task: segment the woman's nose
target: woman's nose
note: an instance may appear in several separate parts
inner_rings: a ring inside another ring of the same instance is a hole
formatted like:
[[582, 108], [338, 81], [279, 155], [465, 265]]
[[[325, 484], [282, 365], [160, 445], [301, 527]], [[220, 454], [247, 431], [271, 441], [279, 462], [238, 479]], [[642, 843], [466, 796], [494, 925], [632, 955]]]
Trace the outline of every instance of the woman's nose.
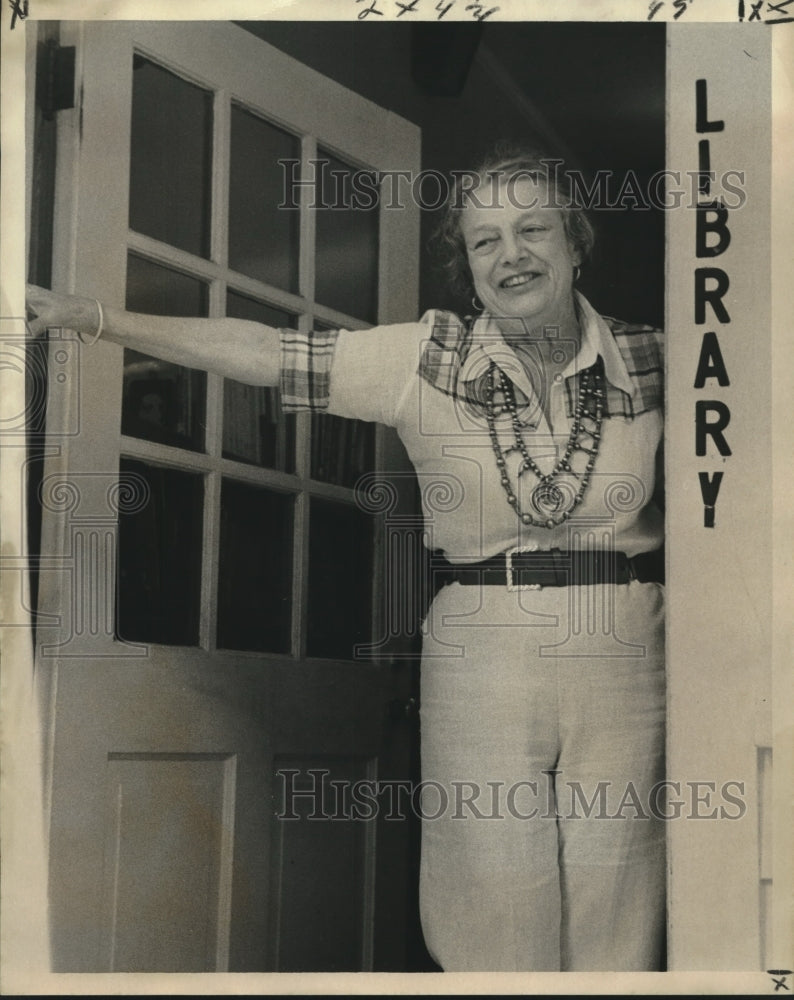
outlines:
[[530, 253], [518, 234], [512, 233], [507, 235], [503, 238], [502, 245], [502, 258], [501, 263], [509, 266], [527, 258]]

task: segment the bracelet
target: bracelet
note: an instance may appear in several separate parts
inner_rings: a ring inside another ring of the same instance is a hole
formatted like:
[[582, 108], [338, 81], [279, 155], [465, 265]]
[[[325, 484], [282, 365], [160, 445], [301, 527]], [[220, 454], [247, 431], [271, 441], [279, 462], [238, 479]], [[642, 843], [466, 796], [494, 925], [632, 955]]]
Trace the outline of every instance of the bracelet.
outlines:
[[84, 334], [82, 331], [78, 331], [78, 338], [83, 345], [92, 346], [98, 341], [103, 331], [104, 323], [104, 314], [102, 306], [99, 300], [95, 299], [98, 315], [98, 326], [96, 332], [89, 341], [86, 339]]

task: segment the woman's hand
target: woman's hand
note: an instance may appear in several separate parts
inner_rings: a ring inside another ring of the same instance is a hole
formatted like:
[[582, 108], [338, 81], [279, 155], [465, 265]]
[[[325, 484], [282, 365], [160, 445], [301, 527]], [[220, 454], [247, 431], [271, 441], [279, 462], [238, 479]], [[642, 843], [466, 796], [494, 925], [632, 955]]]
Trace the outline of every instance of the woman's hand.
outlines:
[[93, 335], [97, 330], [99, 323], [99, 311], [95, 300], [87, 297], [60, 294], [34, 285], [27, 285], [26, 293], [27, 326], [30, 338], [38, 338], [49, 328], [64, 328]]

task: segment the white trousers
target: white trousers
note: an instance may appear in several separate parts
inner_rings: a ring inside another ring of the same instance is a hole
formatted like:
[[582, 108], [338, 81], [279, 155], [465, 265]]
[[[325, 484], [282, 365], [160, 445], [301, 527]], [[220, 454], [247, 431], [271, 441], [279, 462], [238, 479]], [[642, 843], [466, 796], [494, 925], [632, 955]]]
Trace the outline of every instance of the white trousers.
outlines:
[[627, 585], [556, 588], [511, 593], [499, 586], [447, 586], [437, 595], [426, 621], [421, 688], [422, 804], [421, 913], [427, 948], [444, 970], [518, 971], [539, 970], [653, 970], [661, 968], [665, 913], [664, 803], [655, 799], [664, 775], [664, 710], [663, 587], [633, 582]]

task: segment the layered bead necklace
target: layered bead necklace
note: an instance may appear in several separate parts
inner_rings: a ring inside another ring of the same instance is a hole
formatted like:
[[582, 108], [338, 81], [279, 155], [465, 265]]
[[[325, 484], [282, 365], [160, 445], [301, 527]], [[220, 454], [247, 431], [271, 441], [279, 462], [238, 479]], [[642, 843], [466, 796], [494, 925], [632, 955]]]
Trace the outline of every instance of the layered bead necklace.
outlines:
[[[566, 521], [581, 502], [590, 480], [600, 445], [604, 398], [602, 366], [600, 361], [580, 373], [578, 394], [571, 429], [564, 452], [550, 473], [544, 474], [530, 454], [524, 439], [512, 382], [493, 361], [486, 376], [485, 408], [487, 424], [499, 474], [509, 504], [523, 524], [552, 528]], [[517, 473], [518, 480], [529, 471], [539, 480], [530, 495], [531, 512], [522, 508], [518, 496], [519, 484], [513, 487], [507, 471], [507, 455], [517, 451], [523, 458]], [[497, 405], [494, 398], [499, 390], [505, 401], [498, 412], [509, 414], [515, 443], [505, 450], [500, 446], [496, 424]], [[575, 452], [586, 453], [587, 459], [583, 471], [577, 473], [570, 465]], [[568, 476], [578, 481], [578, 490], [556, 480]]]

